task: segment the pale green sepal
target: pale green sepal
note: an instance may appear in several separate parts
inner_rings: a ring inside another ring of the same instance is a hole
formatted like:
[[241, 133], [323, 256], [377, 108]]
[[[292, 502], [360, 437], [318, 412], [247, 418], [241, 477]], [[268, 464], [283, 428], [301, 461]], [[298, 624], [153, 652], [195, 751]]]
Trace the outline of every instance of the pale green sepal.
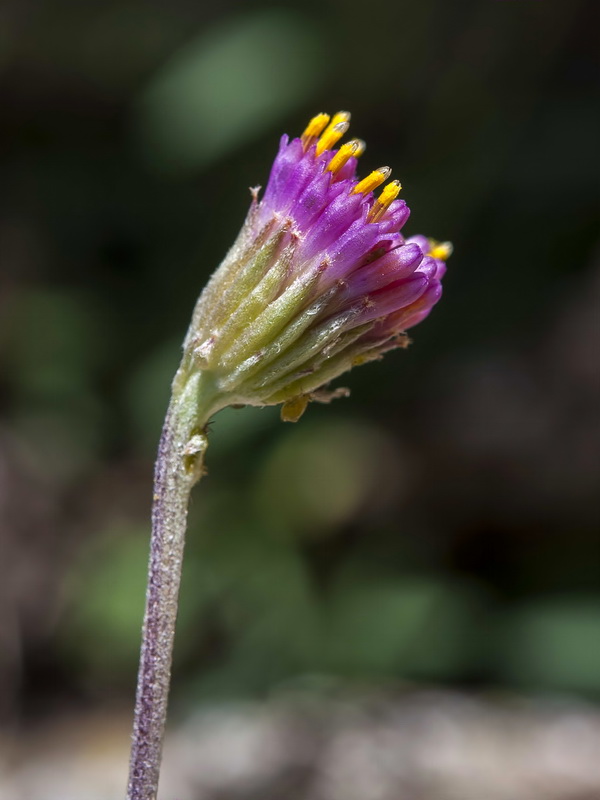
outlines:
[[[326, 359], [315, 369], [309, 372], [303, 370], [295, 375], [289, 375], [273, 386], [264, 389], [273, 389], [272, 393], [263, 393], [263, 404], [268, 405], [275, 405], [285, 402], [301, 395], [311, 395], [313, 399], [320, 400], [319, 394], [324, 386], [353, 367], [373, 361], [379, 361], [385, 353], [398, 347], [408, 347], [410, 341], [406, 334], [402, 334], [378, 341], [370, 341], [362, 339], [362, 330], [361, 337], [357, 337], [355, 344], [348, 344], [340, 351]], [[368, 331], [368, 326], [364, 326]]]
[[[228, 347], [247, 330], [276, 297], [289, 272], [290, 263], [297, 245], [298, 240], [294, 239], [288, 243], [260, 281], [242, 301], [215, 335], [215, 341], [210, 354], [209, 364], [217, 366], [221, 355], [226, 352]], [[279, 238], [281, 245], [288, 232], [284, 230], [278, 233], [274, 238]], [[276, 245], [273, 249], [274, 253], [278, 250]]]
[[278, 403], [303, 393], [313, 393], [325, 384], [352, 368], [354, 364], [355, 352], [350, 345], [350, 350], [345, 349], [336, 356], [325, 360], [316, 357], [284, 375], [282, 378], [267, 385], [259, 391], [265, 405], [269, 405]]
[[[311, 369], [307, 366], [294, 375], [290, 373], [284, 378], [271, 386], [264, 388], [263, 401], [265, 405], [278, 404], [300, 395], [308, 395], [313, 394], [331, 381], [358, 364], [380, 359], [384, 351], [389, 348], [387, 344], [380, 347], [373, 347], [372, 343], [362, 341], [358, 336], [354, 346], [348, 344], [337, 354], [326, 359]], [[390, 346], [403, 346], [397, 343]]]
[[264, 373], [258, 375], [256, 380], [249, 384], [250, 391], [262, 394], [267, 386], [276, 381], [278, 385], [287, 380], [290, 373], [300, 368], [304, 368], [308, 361], [318, 354], [330, 343], [337, 340], [346, 327], [360, 312], [360, 308], [357, 307], [324, 322], [308, 332], [288, 351], [274, 361]]
[[284, 328], [296, 315], [309, 298], [321, 274], [317, 267], [310, 272], [302, 274], [291, 283], [278, 298], [273, 301], [249, 326], [241, 337], [237, 341], [222, 357], [219, 364], [219, 373], [224, 374], [232, 370], [253, 353], [258, 353], [278, 336]]
[[262, 370], [283, 353], [304, 333], [307, 328], [313, 324], [315, 319], [326, 307], [330, 303], [333, 296], [338, 291], [338, 287], [332, 287], [303, 311], [283, 329], [276, 339], [260, 351], [247, 358], [227, 376], [220, 381], [220, 385], [223, 391], [231, 391], [243, 381], [245, 382], [260, 370]]

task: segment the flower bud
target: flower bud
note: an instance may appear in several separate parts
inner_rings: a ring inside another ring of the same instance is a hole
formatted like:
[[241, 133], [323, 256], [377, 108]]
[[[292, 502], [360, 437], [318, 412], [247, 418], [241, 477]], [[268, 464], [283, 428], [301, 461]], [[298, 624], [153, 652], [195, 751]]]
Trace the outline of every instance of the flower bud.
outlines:
[[184, 345], [184, 356], [174, 388], [199, 371], [211, 396], [211, 411], [229, 405], [267, 405], [284, 403], [283, 419], [296, 420], [311, 399], [326, 401], [347, 391], [328, 392], [322, 388], [355, 365], [378, 358], [387, 350], [408, 345], [405, 331], [425, 318], [441, 295], [441, 280], [452, 245], [417, 236], [406, 240], [401, 231], [411, 212], [398, 196], [402, 188], [397, 180], [386, 183], [392, 170], [383, 166], [359, 181], [354, 174], [365, 144], [355, 139], [334, 149], [348, 128], [349, 114], [340, 111], [332, 120], [324, 113], [313, 118], [300, 138], [283, 137], [261, 200], [257, 189], [252, 190], [252, 203], [239, 237], [199, 298]]

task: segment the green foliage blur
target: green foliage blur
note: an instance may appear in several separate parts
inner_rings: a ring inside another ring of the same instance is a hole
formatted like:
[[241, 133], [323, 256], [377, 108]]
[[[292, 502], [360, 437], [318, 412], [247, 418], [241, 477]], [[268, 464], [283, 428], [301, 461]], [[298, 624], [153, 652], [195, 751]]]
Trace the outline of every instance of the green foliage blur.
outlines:
[[190, 702], [270, 693], [301, 686], [324, 691], [341, 684], [441, 684], [600, 696], [600, 572], [598, 565], [598, 350], [597, 105], [594, 101], [593, 12], [584, 2], [472, 0], [366, 4], [355, 1], [191, 3], [175, 0], [27, 4], [7, 0], [0, 35], [0, 397], [0, 680], [23, 714], [56, 702], [130, 701], [136, 670], [147, 558], [153, 457], [181, 344], [196, 296], [239, 230], [249, 199], [248, 187], [265, 183], [281, 132], [297, 135], [315, 112], [348, 109], [353, 113], [352, 133], [368, 141], [362, 171], [390, 163], [413, 213], [406, 230], [454, 241], [443, 301], [412, 335], [414, 345], [344, 377], [352, 396], [325, 407], [311, 406], [297, 425], [281, 425], [276, 409], [225, 410], [212, 422], [207, 475], [193, 496], [176, 651], [174, 699], [182, 709]]

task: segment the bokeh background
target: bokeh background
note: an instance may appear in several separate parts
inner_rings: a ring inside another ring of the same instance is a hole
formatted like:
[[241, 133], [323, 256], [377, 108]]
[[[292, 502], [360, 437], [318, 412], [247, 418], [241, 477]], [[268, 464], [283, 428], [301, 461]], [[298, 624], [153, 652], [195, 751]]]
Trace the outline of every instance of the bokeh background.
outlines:
[[343, 377], [352, 397], [324, 407], [311, 406], [298, 425], [281, 425], [277, 409], [225, 410], [213, 420], [207, 475], [193, 497], [178, 633], [164, 797], [182, 800], [469, 800], [589, 800], [600, 795], [600, 715], [599, 401], [598, 127], [596, 40], [598, 6], [575, 0], [438, 0], [369, 4], [352, 0], [308, 0], [289, 3], [189, 0], [5, 0], [0, 9], [0, 792], [1, 800], [105, 800], [122, 797], [145, 582], [153, 458], [180, 346], [196, 296], [239, 230], [249, 199], [247, 187], [265, 182], [281, 131], [296, 135], [316, 111], [352, 110], [352, 133], [368, 141], [362, 171], [390, 163], [413, 213], [406, 229], [454, 241], [443, 301], [413, 334], [414, 345]]

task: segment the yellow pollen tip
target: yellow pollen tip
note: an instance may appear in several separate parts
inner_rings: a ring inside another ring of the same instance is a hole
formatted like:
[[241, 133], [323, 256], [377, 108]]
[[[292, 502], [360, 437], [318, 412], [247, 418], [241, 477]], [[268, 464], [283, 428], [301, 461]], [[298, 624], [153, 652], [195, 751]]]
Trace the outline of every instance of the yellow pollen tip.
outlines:
[[341, 123], [350, 123], [351, 116], [350, 112], [342, 111], [335, 113], [328, 127], [325, 132], [326, 133], [337, 125]]
[[359, 157], [365, 152], [366, 148], [366, 143], [363, 141], [365, 140], [357, 139], [352, 140], [357, 144], [358, 148], [356, 153], [354, 153], [354, 157], [358, 158]]
[[349, 127], [349, 123], [346, 121], [338, 122], [334, 127], [329, 126], [321, 136], [318, 141], [316, 149], [316, 155], [318, 156], [335, 146], [337, 143], [347, 131]]
[[305, 150], [309, 147], [316, 138], [319, 137], [327, 126], [330, 120], [330, 116], [324, 113], [320, 113], [311, 119], [304, 131], [301, 137], [301, 140]]
[[327, 170], [334, 174], [340, 170], [347, 162], [352, 157], [359, 157], [361, 150], [361, 143], [357, 140], [353, 140], [339, 147], [338, 152], [334, 155], [329, 164]]
[[353, 189], [353, 193], [359, 193], [366, 194], [372, 191], [387, 180], [391, 173], [391, 168], [386, 166], [373, 171], [365, 178], [358, 183]]
[[368, 222], [375, 222], [379, 220], [395, 199], [396, 199], [402, 188], [400, 181], [394, 180], [384, 187], [380, 195], [375, 202], [369, 213], [368, 218]]
[[453, 251], [453, 245], [450, 241], [439, 243], [434, 240], [430, 240], [430, 250], [428, 255], [436, 259], [445, 261], [450, 257]]

